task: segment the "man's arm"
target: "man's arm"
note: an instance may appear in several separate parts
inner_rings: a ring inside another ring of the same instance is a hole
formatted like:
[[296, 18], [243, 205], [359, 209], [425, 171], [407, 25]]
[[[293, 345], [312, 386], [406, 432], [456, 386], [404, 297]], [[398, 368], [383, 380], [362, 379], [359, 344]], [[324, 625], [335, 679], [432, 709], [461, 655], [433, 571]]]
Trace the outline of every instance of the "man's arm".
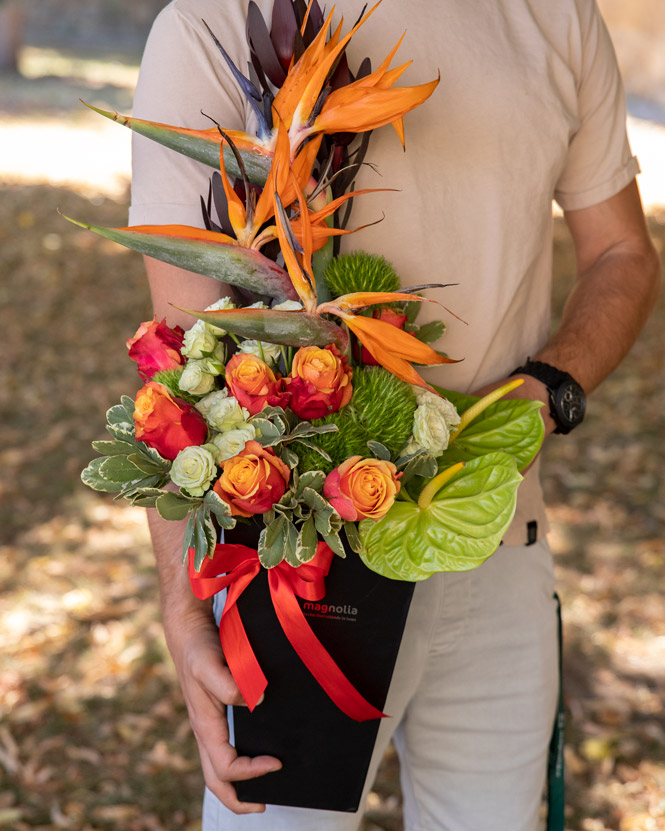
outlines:
[[[280, 768], [282, 764], [272, 756], [238, 757], [230, 742], [224, 705], [244, 705], [236, 684], [224, 662], [218, 632], [212, 616], [211, 601], [199, 601], [191, 591], [187, 573], [180, 562], [186, 522], [165, 521], [154, 509], [149, 509], [148, 519], [159, 576], [162, 613], [166, 641], [174, 662], [198, 745], [207, 787], [234, 813], [251, 813], [266, 810], [264, 805], [238, 802], [232, 782], [256, 777]], [[229, 292], [229, 287], [210, 278], [179, 269], [151, 258], [144, 257], [155, 313], [160, 321], [164, 316], [170, 326], [180, 325], [187, 330], [196, 320], [170, 304], [201, 310]]]
[[[536, 354], [527, 357], [550, 364], [568, 373], [579, 382], [587, 394], [597, 387], [616, 367], [628, 352], [653, 308], [658, 293], [660, 270], [658, 257], [648, 235], [637, 186], [634, 179], [627, 187], [606, 201], [584, 209], [565, 212], [565, 219], [571, 233], [576, 253], [578, 277], [565, 305], [559, 329]], [[548, 435], [556, 426], [549, 415], [547, 390], [544, 384], [531, 376], [522, 376], [525, 382], [511, 397], [540, 399], [547, 405], [541, 410]], [[504, 383], [503, 379], [476, 392], [482, 394]]]

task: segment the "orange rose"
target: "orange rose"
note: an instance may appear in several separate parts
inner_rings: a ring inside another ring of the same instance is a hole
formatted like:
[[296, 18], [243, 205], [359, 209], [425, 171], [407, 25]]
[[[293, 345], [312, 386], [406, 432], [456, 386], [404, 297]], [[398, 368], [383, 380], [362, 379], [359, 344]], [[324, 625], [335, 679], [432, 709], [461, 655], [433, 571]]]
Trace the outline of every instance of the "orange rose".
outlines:
[[237, 515], [247, 517], [267, 511], [282, 497], [288, 485], [290, 474], [288, 466], [278, 458], [272, 449], [262, 447], [258, 442], [250, 440], [239, 454], [221, 463], [223, 473], [213, 487], [214, 491], [230, 506], [232, 515]]
[[294, 357], [288, 388], [291, 395], [289, 406], [299, 417], [306, 419], [315, 419], [337, 411], [348, 404], [352, 395], [352, 371], [345, 356], [341, 356], [336, 346], [330, 345], [323, 348], [312, 346], [300, 348]]
[[399, 478], [402, 474], [397, 474], [395, 465], [388, 461], [358, 456], [352, 456], [332, 471], [325, 480], [323, 491], [324, 495], [344, 520], [354, 521], [366, 518], [380, 520], [391, 507], [400, 488]]
[[267, 405], [285, 407], [288, 402], [288, 393], [284, 390], [284, 379], [278, 379], [270, 367], [258, 357], [249, 353], [236, 353], [229, 361], [226, 366], [226, 383], [232, 395], [237, 399], [241, 406], [246, 408], [251, 415], [255, 415]]
[[153, 447], [166, 459], [173, 460], [182, 449], [189, 446], [203, 444], [207, 438], [208, 428], [203, 417], [194, 406], [183, 400], [172, 396], [164, 386], [155, 382], [149, 382], [137, 392], [133, 416], [136, 429], [136, 438]]

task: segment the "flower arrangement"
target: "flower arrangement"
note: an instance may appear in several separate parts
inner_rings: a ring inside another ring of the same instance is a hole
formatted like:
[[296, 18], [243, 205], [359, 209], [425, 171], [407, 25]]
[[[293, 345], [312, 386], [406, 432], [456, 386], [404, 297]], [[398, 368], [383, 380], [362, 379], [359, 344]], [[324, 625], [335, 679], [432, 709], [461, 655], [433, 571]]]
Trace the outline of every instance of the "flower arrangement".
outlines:
[[[198, 321], [187, 331], [155, 320], [142, 323], [127, 345], [144, 385], [133, 400], [126, 396], [106, 414], [111, 440], [93, 443], [99, 455], [81, 473], [85, 484], [140, 506], [155, 507], [166, 520], [187, 520], [183, 556], [197, 573], [219, 548], [217, 526], [228, 531], [238, 522], [259, 521], [258, 560], [268, 570], [317, 562], [323, 547], [344, 558], [345, 546], [358, 554], [369, 568], [389, 578], [418, 582], [437, 571], [475, 568], [495, 551], [513, 516], [520, 471], [533, 460], [544, 437], [538, 402], [500, 399], [518, 380], [481, 400], [428, 385], [414, 366], [455, 363], [432, 346], [446, 329], [442, 321], [418, 325], [418, 311], [437, 284], [403, 288], [392, 266], [379, 255], [360, 252], [334, 257], [334, 240], [347, 233], [348, 201], [368, 191], [349, 190], [366, 151], [370, 131], [391, 123], [403, 142], [405, 114], [431, 96], [439, 79], [414, 87], [394, 86], [408, 64], [389, 68], [399, 43], [373, 72], [365, 62], [353, 75], [344, 54], [350, 38], [375, 10], [368, 11], [345, 36], [341, 24], [333, 33], [313, 0], [304, 15], [300, 3], [276, 2], [270, 30], [255, 6], [247, 23], [254, 79], [245, 78], [210, 32], [256, 115], [257, 136], [223, 129], [193, 130], [98, 111], [136, 131], [215, 168], [207, 200], [202, 199], [205, 229], [176, 225], [110, 229], [77, 223], [141, 253], [230, 284], [237, 292], [202, 310], [188, 310]], [[364, 134], [355, 150], [348, 138]]]

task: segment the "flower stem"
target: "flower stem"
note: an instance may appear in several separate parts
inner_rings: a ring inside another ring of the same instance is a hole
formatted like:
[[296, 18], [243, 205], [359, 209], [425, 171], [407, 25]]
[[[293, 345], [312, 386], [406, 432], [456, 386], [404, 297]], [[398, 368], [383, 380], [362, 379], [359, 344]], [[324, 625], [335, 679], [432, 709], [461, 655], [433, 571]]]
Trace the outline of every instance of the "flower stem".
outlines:
[[461, 415], [460, 423], [455, 430], [451, 432], [449, 443], [450, 445], [470, 423], [486, 409], [504, 396], [524, 383], [524, 378], [517, 378], [492, 391], [476, 402]]
[[431, 480], [422, 491], [418, 499], [418, 505], [421, 510], [427, 509], [438, 492], [446, 484], [465, 466], [465, 462], [460, 462], [447, 468]]

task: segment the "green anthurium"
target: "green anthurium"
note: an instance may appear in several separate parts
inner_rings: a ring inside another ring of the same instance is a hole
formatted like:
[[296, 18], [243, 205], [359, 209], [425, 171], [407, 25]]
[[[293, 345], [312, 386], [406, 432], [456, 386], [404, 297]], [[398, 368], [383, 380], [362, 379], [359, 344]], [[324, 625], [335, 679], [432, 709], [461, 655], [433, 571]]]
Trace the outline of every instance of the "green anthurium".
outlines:
[[136, 226], [142, 230], [127, 228], [108, 228], [81, 222], [63, 215], [66, 220], [138, 252], [192, 272], [202, 274], [230, 284], [272, 297], [280, 301], [298, 299], [288, 274], [274, 262], [255, 250], [221, 241], [214, 241], [215, 234], [186, 226]]
[[208, 323], [245, 338], [254, 339], [266, 342], [297, 347], [313, 345], [323, 346], [334, 343], [342, 353], [346, 350], [348, 341], [346, 333], [341, 327], [319, 315], [301, 311], [283, 311], [249, 308], [213, 311], [205, 311], [186, 309], [181, 310]]
[[[221, 136], [215, 127], [203, 130], [188, 129], [122, 115], [116, 112], [106, 111], [82, 102], [90, 109], [101, 115], [173, 150], [218, 170], [220, 166], [220, 154]], [[264, 185], [272, 162], [272, 152], [265, 148], [265, 153], [256, 137], [246, 137], [247, 146], [243, 146], [243, 141], [236, 134], [231, 133], [244, 164], [247, 177], [250, 182], [260, 186]], [[223, 149], [225, 169], [230, 177], [243, 178], [235, 157], [230, 147], [226, 144]]]
[[429, 500], [418, 503], [397, 501], [380, 521], [364, 520], [358, 525], [363, 548], [360, 555], [367, 567], [388, 578], [411, 581], [423, 580], [440, 571], [456, 572], [476, 568], [496, 550], [512, 519], [515, 509], [517, 488], [521, 480], [514, 458], [506, 453], [494, 452], [470, 461]]
[[[543, 402], [519, 399], [503, 399], [492, 404], [472, 421], [451, 443], [438, 460], [440, 470], [458, 461], [466, 461], [493, 451], [504, 451], [515, 458], [519, 470], [524, 470], [534, 459], [541, 447], [545, 433], [544, 423], [539, 412]], [[460, 414], [480, 400], [475, 397], [435, 387], [436, 390], [451, 401]]]

